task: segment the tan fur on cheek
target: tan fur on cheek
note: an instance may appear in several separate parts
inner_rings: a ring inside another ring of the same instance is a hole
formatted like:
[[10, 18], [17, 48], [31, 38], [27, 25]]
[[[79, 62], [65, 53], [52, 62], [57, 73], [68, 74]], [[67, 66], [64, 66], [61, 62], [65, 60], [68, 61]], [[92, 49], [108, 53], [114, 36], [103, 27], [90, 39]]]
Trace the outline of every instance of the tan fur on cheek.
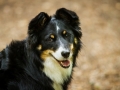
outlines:
[[78, 43], [77, 38], [74, 38], [74, 43], [77, 44]]
[[[72, 54], [74, 53], [74, 44], [71, 44], [70, 47]], [[72, 55], [70, 59], [71, 63], [73, 62], [73, 57]]]
[[40, 57], [44, 60], [46, 60], [46, 58], [51, 57], [50, 53], [54, 52], [51, 50], [46, 50], [44, 51], [43, 51]]
[[74, 49], [74, 47], [72, 43], [70, 46], [71, 51], [75, 50]]

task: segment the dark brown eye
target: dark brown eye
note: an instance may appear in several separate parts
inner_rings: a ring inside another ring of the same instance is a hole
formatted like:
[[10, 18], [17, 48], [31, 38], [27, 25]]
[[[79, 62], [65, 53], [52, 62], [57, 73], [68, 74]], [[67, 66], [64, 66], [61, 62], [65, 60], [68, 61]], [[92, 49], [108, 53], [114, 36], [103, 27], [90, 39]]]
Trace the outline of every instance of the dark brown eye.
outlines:
[[68, 37], [68, 36], [67, 32], [64, 36], [67, 37]]
[[52, 33], [46, 40], [46, 41], [53, 42], [55, 39], [55, 37]]
[[47, 41], [52, 42], [54, 40], [52, 38], [48, 38]]

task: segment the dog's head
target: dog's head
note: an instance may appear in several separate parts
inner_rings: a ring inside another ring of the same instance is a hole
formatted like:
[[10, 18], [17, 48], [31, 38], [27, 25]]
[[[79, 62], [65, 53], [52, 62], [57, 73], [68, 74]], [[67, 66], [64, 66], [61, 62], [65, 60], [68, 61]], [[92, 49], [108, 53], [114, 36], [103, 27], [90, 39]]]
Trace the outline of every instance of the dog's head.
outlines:
[[51, 16], [43, 12], [42, 12], [36, 16], [36, 17], [32, 19], [29, 25], [28, 32], [28, 39], [29, 47], [34, 50], [38, 53], [39, 53], [39, 57], [45, 62], [48, 58], [51, 60], [61, 67], [64, 68], [69, 68], [71, 64], [73, 67], [75, 64], [75, 59], [81, 47], [81, 43], [80, 39], [82, 35], [81, 30], [80, 32], [81, 28], [79, 26], [79, 19], [75, 12], [68, 10], [64, 8], [62, 8], [57, 10], [55, 15]]

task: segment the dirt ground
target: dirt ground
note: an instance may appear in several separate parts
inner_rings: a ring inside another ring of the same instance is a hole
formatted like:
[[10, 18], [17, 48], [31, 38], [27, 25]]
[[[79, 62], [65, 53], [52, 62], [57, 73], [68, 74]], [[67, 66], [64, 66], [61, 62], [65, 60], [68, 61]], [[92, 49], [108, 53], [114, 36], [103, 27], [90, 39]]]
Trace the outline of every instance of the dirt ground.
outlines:
[[64, 7], [70, 9], [76, 12], [80, 18], [82, 31], [83, 33], [82, 41], [83, 43], [83, 47], [77, 59], [77, 66], [74, 70], [74, 73], [72, 82], [69, 87], [69, 90], [120, 90], [120, 0], [0, 0], [0, 51], [4, 48], [9, 44], [11, 40], [20, 40], [24, 39], [27, 35], [27, 29], [29, 21], [40, 12], [46, 12], [50, 15], [53, 15], [57, 8]]

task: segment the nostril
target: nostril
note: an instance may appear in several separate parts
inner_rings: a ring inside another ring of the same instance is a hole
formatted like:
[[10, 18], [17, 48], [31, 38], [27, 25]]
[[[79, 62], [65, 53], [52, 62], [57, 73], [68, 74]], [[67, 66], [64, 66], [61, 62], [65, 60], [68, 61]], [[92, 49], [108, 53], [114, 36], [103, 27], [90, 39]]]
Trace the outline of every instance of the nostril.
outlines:
[[64, 58], [68, 58], [70, 54], [70, 52], [66, 52], [64, 51], [61, 53]]

